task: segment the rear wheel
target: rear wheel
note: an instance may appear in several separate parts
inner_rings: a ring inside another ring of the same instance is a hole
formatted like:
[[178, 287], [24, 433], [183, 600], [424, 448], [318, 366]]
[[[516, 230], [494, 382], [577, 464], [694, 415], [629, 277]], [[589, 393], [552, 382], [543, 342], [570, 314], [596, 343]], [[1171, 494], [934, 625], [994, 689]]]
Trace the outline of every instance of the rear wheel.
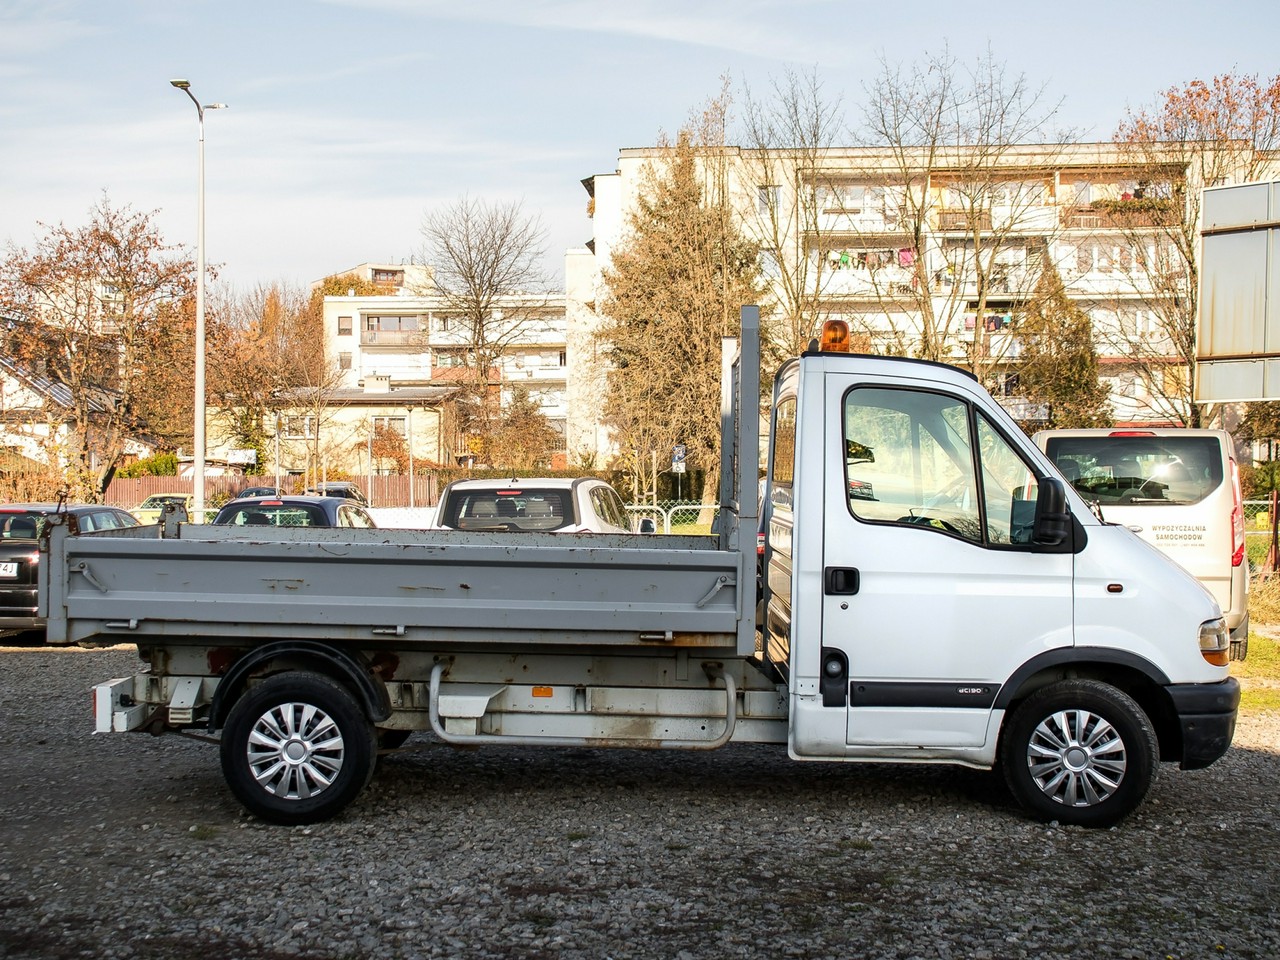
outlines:
[[1106, 683], [1090, 680], [1069, 680], [1056, 683], [1034, 693], [1015, 710], [1007, 724], [1001, 747], [1002, 765], [1009, 788], [1022, 806], [1042, 819], [1090, 827], [1112, 826], [1135, 809], [1146, 796], [1158, 769], [1158, 743], [1150, 719], [1131, 697]]
[[221, 758], [224, 777], [234, 795], [254, 815], [280, 824], [305, 824], [324, 820], [343, 810], [367, 784], [375, 767], [376, 745], [374, 729], [354, 697], [344, 686], [325, 676], [312, 673], [282, 673], [269, 678], [246, 693], [233, 707], [221, 737]]
[[1244, 619], [1235, 629], [1231, 631], [1229, 645], [1229, 658], [1233, 661], [1243, 661], [1247, 659], [1249, 640], [1249, 618], [1247, 614]]

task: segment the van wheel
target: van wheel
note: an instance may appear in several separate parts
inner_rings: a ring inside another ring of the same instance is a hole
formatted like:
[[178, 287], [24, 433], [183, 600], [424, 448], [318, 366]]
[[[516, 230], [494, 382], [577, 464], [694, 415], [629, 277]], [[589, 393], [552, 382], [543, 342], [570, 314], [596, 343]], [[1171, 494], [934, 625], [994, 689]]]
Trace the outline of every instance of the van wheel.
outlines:
[[253, 815], [279, 824], [305, 824], [323, 821], [344, 809], [367, 785], [376, 764], [375, 730], [348, 689], [326, 676], [305, 672], [290, 672], [274, 675], [248, 691], [233, 707], [223, 730], [220, 749], [224, 777], [233, 794]]
[[1243, 661], [1247, 659], [1249, 640], [1249, 618], [1247, 614], [1244, 619], [1235, 630], [1231, 630], [1229, 645], [1229, 657], [1231, 661]]
[[1158, 742], [1150, 719], [1131, 697], [1106, 683], [1090, 680], [1059, 681], [1034, 693], [1016, 709], [1006, 725], [1001, 747], [1001, 762], [1010, 790], [1023, 807], [1041, 819], [1088, 827], [1106, 827], [1117, 823], [1142, 803], [1158, 771]]

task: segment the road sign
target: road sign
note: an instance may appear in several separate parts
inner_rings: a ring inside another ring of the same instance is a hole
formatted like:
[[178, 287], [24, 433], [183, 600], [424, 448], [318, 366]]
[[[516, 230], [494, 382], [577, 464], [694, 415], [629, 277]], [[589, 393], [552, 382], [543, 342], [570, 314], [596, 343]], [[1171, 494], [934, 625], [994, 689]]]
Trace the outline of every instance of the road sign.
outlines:
[[1280, 240], [1280, 181], [1206, 188], [1202, 196], [1202, 246], [1197, 333], [1197, 373], [1194, 399], [1201, 403], [1280, 399], [1280, 298], [1276, 294], [1280, 259], [1274, 252]]

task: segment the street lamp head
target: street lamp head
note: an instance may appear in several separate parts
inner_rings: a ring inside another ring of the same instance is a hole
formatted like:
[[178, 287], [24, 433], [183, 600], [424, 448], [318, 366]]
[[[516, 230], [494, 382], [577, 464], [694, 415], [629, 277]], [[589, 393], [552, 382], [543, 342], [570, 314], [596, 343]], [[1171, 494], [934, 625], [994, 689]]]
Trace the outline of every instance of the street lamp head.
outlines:
[[170, 82], [173, 87], [185, 90], [190, 87], [190, 82], [185, 79], [172, 79]]
[[203, 109], [207, 110], [220, 109], [226, 109], [229, 105], [219, 102], [204, 105]]

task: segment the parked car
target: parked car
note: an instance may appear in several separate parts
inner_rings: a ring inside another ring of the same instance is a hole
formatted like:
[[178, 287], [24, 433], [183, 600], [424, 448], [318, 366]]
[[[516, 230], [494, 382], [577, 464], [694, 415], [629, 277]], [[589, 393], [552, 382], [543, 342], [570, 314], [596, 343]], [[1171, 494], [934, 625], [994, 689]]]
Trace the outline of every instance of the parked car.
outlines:
[[305, 495], [313, 496], [336, 497], [352, 500], [366, 507], [370, 505], [368, 499], [360, 488], [352, 482], [339, 481], [321, 483], [305, 491]]
[[437, 526], [445, 529], [619, 533], [651, 532], [653, 523], [630, 519], [619, 495], [604, 481], [593, 478], [532, 478], [503, 480], [462, 480], [451, 483], [442, 491], [437, 511]]
[[194, 495], [189, 493], [176, 492], [154, 494], [147, 497], [136, 507], [129, 512], [142, 524], [153, 524], [159, 522], [166, 506], [173, 504], [181, 505], [190, 518], [194, 508]]
[[244, 489], [236, 495], [236, 499], [241, 499], [254, 497], [259, 498], [265, 497], [272, 498], [284, 496], [284, 491], [278, 488], [269, 486], [252, 486]]
[[72, 504], [61, 507], [54, 503], [27, 503], [0, 506], [0, 637], [43, 629], [43, 621], [36, 616], [37, 601], [38, 539], [47, 515], [63, 510], [76, 518], [80, 530], [87, 532], [136, 526], [140, 523], [130, 512], [115, 507], [92, 504]]
[[272, 498], [239, 498], [228, 503], [221, 508], [212, 522], [216, 525], [232, 526], [315, 527], [342, 527], [373, 528], [377, 525], [364, 506], [351, 500], [340, 497], [288, 496]]
[[1032, 440], [1051, 457], [1063, 475], [1107, 521], [1122, 524], [1182, 565], [1216, 597], [1231, 632], [1231, 659], [1244, 660], [1248, 649], [1248, 599], [1249, 585], [1241, 491], [1232, 438], [1226, 431], [1188, 428], [1094, 429], [1050, 429], [1036, 433]]

